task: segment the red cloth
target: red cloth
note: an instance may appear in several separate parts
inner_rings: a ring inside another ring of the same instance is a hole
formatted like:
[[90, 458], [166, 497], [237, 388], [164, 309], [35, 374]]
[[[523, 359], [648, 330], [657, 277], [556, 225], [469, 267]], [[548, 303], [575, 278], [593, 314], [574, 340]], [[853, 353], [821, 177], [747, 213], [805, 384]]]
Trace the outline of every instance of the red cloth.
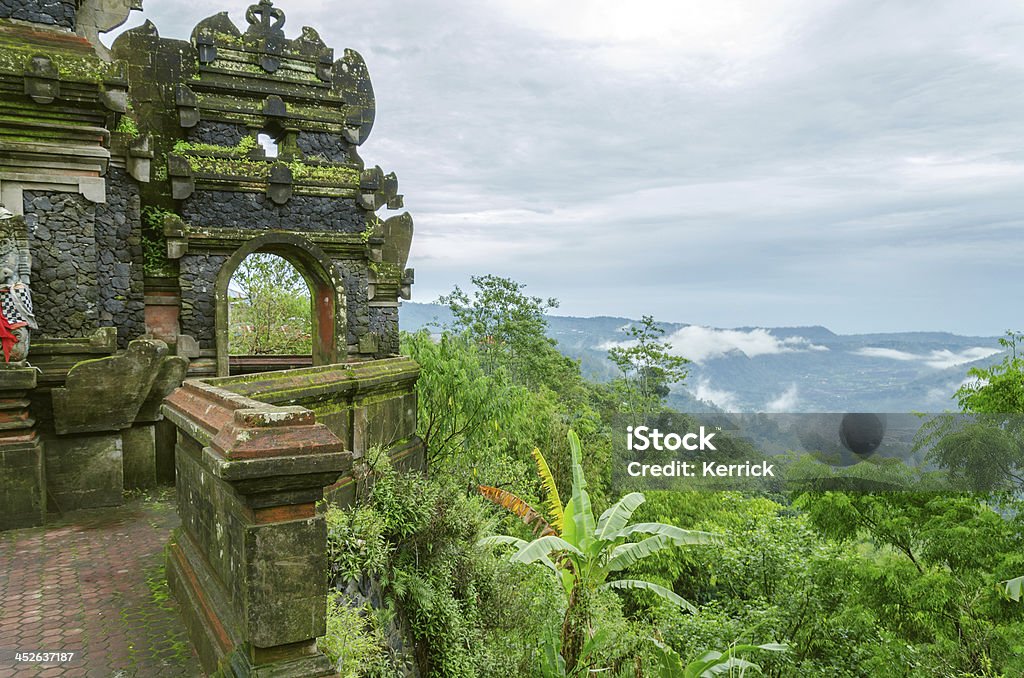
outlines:
[[11, 325], [0, 310], [0, 343], [2, 346], [5, 362], [10, 362], [10, 353], [12, 349], [17, 342], [17, 337], [13, 334]]

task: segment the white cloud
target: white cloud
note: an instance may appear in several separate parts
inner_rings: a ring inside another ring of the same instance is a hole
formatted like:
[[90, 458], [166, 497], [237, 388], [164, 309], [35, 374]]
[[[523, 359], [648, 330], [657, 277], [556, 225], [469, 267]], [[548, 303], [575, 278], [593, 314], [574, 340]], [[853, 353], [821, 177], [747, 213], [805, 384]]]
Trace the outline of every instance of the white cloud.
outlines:
[[[751, 358], [762, 355], [811, 351], [828, 351], [827, 347], [814, 344], [805, 338], [797, 336], [780, 339], [764, 328], [749, 330], [718, 329], [704, 326], [692, 325], [680, 329], [666, 336], [663, 340], [671, 345], [670, 353], [700, 364], [710, 359], [719, 358], [731, 352], [738, 351]], [[625, 347], [635, 345], [634, 340], [620, 342], [608, 341], [601, 344], [596, 348], [604, 351], [616, 346]]]
[[947, 350], [936, 350], [931, 352], [925, 362], [930, 366], [937, 369], [944, 369], [986, 358], [1001, 353], [1000, 349], [981, 347], [974, 347], [958, 353]]
[[765, 404], [765, 412], [791, 412], [795, 411], [800, 399], [797, 385], [793, 383], [783, 392], [777, 397]]
[[741, 330], [723, 330], [696, 325], [692, 325], [680, 329], [665, 338], [672, 346], [671, 352], [689, 359], [698, 364], [714, 358], [721, 357], [732, 351], [739, 351], [751, 358], [762, 355], [808, 351], [826, 351], [827, 347], [813, 344], [803, 337], [789, 337], [781, 339], [773, 335], [767, 329], [759, 328], [747, 331]]
[[852, 352], [855, 354], [867, 357], [885, 358], [902, 361], [911, 361], [922, 362], [930, 367], [937, 369], [945, 369], [993, 356], [1001, 352], [1000, 349], [988, 347], [973, 347], [962, 351], [956, 352], [947, 349], [933, 350], [927, 354], [916, 354], [899, 350], [880, 347], [865, 347]]
[[700, 377], [697, 382], [696, 388], [691, 390], [693, 394], [697, 399], [715, 404], [718, 407], [728, 412], [734, 412], [739, 411], [739, 402], [737, 394], [726, 390], [716, 389], [712, 387], [709, 379], [705, 377]]
[[879, 347], [865, 347], [852, 352], [855, 354], [868, 357], [886, 358], [903, 361], [913, 361], [921, 359], [923, 356], [899, 350]]

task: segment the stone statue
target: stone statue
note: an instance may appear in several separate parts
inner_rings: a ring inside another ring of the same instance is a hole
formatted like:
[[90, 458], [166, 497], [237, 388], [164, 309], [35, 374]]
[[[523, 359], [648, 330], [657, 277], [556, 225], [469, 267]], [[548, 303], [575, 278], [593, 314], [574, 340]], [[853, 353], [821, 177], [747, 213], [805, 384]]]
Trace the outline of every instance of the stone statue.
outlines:
[[32, 309], [31, 296], [29, 285], [31, 262], [28, 244], [28, 233], [24, 218], [13, 214], [0, 206], [0, 341], [5, 363], [25, 361], [29, 348], [30, 330], [38, 328]]

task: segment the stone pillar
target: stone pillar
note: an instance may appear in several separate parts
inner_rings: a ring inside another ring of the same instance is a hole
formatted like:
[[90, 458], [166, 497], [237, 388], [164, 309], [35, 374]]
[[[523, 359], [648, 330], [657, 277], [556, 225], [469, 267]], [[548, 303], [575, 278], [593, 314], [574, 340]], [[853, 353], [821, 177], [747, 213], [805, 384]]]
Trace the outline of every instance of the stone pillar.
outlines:
[[340, 440], [305, 407], [275, 407], [199, 381], [189, 381], [165, 400], [164, 414], [177, 428], [176, 468], [178, 509], [182, 524], [168, 548], [168, 581], [181, 606], [192, 640], [207, 671], [231, 676], [290, 677], [335, 676], [329, 661], [316, 647], [316, 638], [326, 633], [327, 558], [325, 521], [314, 508], [326, 487], [351, 466], [351, 457]]
[[29, 412], [28, 392], [36, 387], [36, 369], [28, 366], [5, 365], [0, 362], [0, 530], [37, 526], [44, 523], [46, 512], [46, 485], [44, 459], [41, 442], [34, 427], [35, 423]]

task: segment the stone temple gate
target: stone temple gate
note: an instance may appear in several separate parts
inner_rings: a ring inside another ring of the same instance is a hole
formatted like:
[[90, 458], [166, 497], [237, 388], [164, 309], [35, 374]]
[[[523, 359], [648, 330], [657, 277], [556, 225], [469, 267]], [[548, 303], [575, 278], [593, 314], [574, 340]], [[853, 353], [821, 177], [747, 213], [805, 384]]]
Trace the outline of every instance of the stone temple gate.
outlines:
[[[249, 7], [242, 27], [221, 12], [199, 23], [186, 41], [162, 37], [151, 22], [120, 35], [108, 51], [96, 36], [123, 23], [140, 0], [0, 0], [0, 345], [0, 529], [38, 525], [54, 512], [120, 504], [124, 491], [174, 481], [182, 526], [167, 550], [168, 578], [205, 667], [228, 675], [325, 676], [333, 672], [314, 642], [325, 631], [326, 579], [325, 526], [315, 504], [324, 496], [344, 504], [358, 491], [353, 465], [371, 446], [381, 446], [402, 466], [422, 466], [422, 444], [416, 436], [415, 363], [398, 355], [398, 300], [409, 297], [413, 270], [405, 268], [413, 232], [410, 215], [377, 216], [403, 207], [396, 176], [365, 165], [358, 150], [370, 134], [376, 112], [366, 64], [354, 50], [337, 54], [309, 27], [288, 38], [283, 10], [264, 0]], [[256, 361], [232, 360], [228, 350], [228, 281], [246, 255], [259, 252], [275, 253], [293, 264], [311, 288], [313, 353], [291, 369], [268, 371]]]

